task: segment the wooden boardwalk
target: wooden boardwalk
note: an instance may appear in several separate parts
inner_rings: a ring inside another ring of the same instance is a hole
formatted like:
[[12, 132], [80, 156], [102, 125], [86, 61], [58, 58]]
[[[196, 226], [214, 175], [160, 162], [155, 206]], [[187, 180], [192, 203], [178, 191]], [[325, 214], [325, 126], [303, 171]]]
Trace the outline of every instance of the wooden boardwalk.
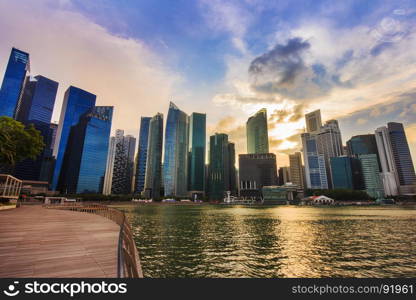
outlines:
[[77, 278], [86, 277], [117, 277], [117, 247], [120, 227], [115, 223], [103, 217], [97, 215], [63, 210], [47, 209], [37, 205], [32, 205], [4, 211], [0, 211], [0, 278], [11, 277], [56, 277], [73, 277]]

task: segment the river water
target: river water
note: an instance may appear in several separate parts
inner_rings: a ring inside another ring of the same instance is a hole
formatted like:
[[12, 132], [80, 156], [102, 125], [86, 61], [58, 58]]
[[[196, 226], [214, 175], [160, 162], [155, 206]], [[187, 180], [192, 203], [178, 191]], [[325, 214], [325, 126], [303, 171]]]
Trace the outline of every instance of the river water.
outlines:
[[135, 239], [139, 252], [145, 277], [254, 277], [259, 278], [282, 277], [416, 277], [416, 208], [384, 207], [302, 207], [290, 206], [258, 207], [199, 205], [141, 205], [127, 210], [134, 231]]

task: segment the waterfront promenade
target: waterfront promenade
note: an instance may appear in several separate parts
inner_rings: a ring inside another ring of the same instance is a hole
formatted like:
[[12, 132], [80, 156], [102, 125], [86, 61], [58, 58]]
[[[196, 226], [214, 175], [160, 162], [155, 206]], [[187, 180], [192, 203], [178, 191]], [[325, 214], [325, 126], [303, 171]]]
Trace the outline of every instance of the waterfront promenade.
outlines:
[[0, 278], [9, 277], [97, 277], [117, 277], [117, 249], [120, 227], [112, 221], [98, 215], [65, 210], [47, 209], [39, 205], [31, 205], [4, 211], [0, 211]]

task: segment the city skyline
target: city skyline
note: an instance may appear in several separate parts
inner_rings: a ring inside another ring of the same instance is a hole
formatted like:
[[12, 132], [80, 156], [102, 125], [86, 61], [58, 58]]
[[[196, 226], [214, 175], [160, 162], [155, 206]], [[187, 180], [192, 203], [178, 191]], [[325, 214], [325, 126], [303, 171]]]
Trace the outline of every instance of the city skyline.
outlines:
[[[139, 123], [130, 121], [160, 111], [166, 114], [166, 103], [172, 99], [187, 112], [209, 112], [207, 119], [207, 136], [217, 132], [226, 132], [236, 144], [236, 154], [244, 153], [246, 149], [243, 122], [262, 107], [268, 108], [269, 122], [270, 152], [276, 153], [279, 166], [289, 165], [286, 154], [300, 150], [299, 132], [305, 127], [302, 114], [321, 108], [324, 120], [338, 119], [344, 140], [355, 134], [366, 134], [392, 120], [404, 123], [413, 159], [416, 155], [415, 91], [413, 86], [415, 54], [410, 51], [415, 46], [414, 3], [406, 0], [397, 4], [381, 1], [363, 4], [353, 1], [341, 5], [323, 1], [313, 2], [316, 7], [312, 16], [308, 9], [312, 3], [307, 2], [302, 7], [281, 2], [278, 6], [264, 1], [243, 2], [231, 1], [215, 1], [179, 2], [176, 9], [195, 13], [193, 17], [176, 19], [171, 7], [160, 4], [136, 4], [128, 1], [115, 8], [113, 3], [100, 7], [78, 1], [43, 1], [1, 2], [0, 7], [0, 43], [6, 46], [0, 50], [0, 65], [6, 66], [11, 46], [15, 46], [31, 55], [31, 70], [34, 75], [41, 74], [60, 83], [52, 120], [57, 122], [64, 92], [72, 84], [97, 95], [97, 105], [115, 105], [112, 133], [119, 128], [136, 137], [139, 131]], [[287, 70], [283, 68], [273, 75], [270, 67], [294, 66], [295, 78], [281, 78]], [[281, 53], [291, 49], [299, 64], [287, 60]], [[151, 12], [143, 21], [137, 20], [143, 8]], [[157, 20], [165, 15], [162, 28], [149, 19]], [[17, 12], [13, 19], [6, 12], [12, 10]], [[282, 80], [278, 82], [269, 81], [271, 75]], [[62, 39], [70, 35], [71, 43]], [[305, 79], [314, 85], [303, 85]], [[189, 29], [189, 24], [195, 24], [195, 29]], [[152, 29], [146, 34], [142, 28]], [[103, 84], [112, 81], [118, 84]], [[15, 22], [16, 18], [25, 22]], [[147, 85], [139, 84], [145, 80]]]

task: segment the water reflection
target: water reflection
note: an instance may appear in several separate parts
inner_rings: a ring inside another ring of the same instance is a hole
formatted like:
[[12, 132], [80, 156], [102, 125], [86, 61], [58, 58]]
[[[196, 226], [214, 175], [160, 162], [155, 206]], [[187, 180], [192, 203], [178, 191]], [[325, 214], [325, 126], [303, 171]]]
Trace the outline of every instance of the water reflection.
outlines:
[[412, 277], [416, 276], [416, 210], [395, 208], [345, 208], [275, 207], [181, 206], [148, 205], [138, 207], [129, 211], [129, 217], [133, 225], [145, 276], [152, 277]]

